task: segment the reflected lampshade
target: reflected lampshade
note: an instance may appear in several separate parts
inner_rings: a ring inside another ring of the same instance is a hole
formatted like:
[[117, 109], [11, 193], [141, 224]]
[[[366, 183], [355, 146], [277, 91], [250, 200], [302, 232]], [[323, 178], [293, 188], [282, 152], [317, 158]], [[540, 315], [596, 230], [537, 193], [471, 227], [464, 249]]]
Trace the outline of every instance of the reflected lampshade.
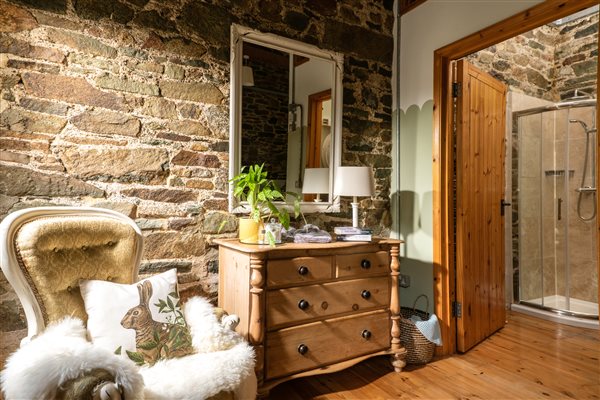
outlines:
[[[305, 168], [303, 182], [302, 193], [316, 194], [318, 195], [322, 193], [329, 193], [329, 168]], [[317, 199], [321, 199], [318, 196]]]

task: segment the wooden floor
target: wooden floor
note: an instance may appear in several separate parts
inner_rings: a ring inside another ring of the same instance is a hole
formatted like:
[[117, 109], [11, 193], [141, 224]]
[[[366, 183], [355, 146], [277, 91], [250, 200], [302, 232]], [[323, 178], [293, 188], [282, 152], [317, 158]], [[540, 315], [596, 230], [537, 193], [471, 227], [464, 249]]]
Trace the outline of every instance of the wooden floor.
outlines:
[[301, 399], [600, 399], [600, 331], [567, 326], [511, 312], [504, 328], [465, 354], [435, 360], [425, 366], [409, 366], [401, 373], [397, 374], [392, 371], [385, 357], [373, 358], [341, 372], [288, 381], [272, 389], [269, 398], [290, 400]]

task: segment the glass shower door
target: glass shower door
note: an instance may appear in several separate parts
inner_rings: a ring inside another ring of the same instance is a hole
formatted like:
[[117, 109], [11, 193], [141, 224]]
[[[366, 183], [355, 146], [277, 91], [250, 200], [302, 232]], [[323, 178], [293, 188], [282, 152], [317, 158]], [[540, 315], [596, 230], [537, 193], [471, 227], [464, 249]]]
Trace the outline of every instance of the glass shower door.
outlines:
[[597, 242], [596, 217], [593, 218], [595, 197], [593, 193], [595, 160], [593, 150], [596, 145], [594, 106], [544, 111], [518, 117], [518, 218], [518, 250], [519, 282], [518, 301], [528, 304], [579, 315], [598, 315], [598, 269], [596, 264]]
[[596, 127], [595, 120], [595, 107], [570, 108], [568, 119], [568, 145], [565, 151], [571, 173], [565, 187], [568, 197], [568, 207], [564, 212], [567, 234], [565, 259], [568, 266], [565, 276], [565, 308], [559, 308], [580, 314], [598, 315], [598, 272], [596, 256], [597, 252], [597, 234], [595, 210], [596, 195], [588, 189], [596, 186], [594, 181], [595, 157], [594, 149], [597, 145], [596, 138], [598, 134], [592, 130]]
[[540, 192], [542, 183], [542, 145], [542, 121], [541, 114], [533, 114], [520, 117], [518, 123], [518, 215], [519, 221], [518, 225], [519, 277], [519, 300], [542, 306], [543, 290], [544, 290], [542, 264], [542, 220], [541, 216], [542, 208]]
[[540, 194], [542, 206], [542, 246], [543, 292], [541, 306], [562, 310], [568, 309], [568, 236], [568, 208], [570, 203], [568, 187], [573, 172], [569, 167], [569, 152], [568, 129], [569, 109], [564, 109], [542, 113], [543, 138], [542, 143], [542, 182]]

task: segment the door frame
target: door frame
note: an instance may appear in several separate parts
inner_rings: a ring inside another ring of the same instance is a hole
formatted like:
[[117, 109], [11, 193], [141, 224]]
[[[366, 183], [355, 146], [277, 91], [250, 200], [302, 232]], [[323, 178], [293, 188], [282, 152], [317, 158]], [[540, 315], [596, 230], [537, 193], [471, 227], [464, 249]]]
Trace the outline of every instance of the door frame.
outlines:
[[[456, 321], [452, 314], [452, 303], [456, 300], [455, 285], [455, 265], [453, 233], [455, 228], [452, 216], [452, 180], [455, 174], [452, 163], [454, 152], [451, 141], [452, 115], [452, 83], [450, 67], [451, 62], [558, 19], [598, 4], [598, 0], [546, 0], [546, 1], [441, 48], [434, 52], [434, 77], [433, 166], [433, 268], [435, 313], [440, 317], [443, 346], [437, 348], [436, 355], [446, 355], [456, 353]], [[598, 267], [600, 276], [600, 218], [597, 218], [598, 238]], [[598, 70], [597, 93], [600, 93], [600, 69]], [[600, 157], [596, 158], [596, 169], [600, 171]], [[596, 187], [599, 187], [600, 174], [597, 174]], [[600, 121], [600, 111], [597, 106], [597, 121]], [[597, 194], [596, 199], [600, 210], [600, 199]], [[600, 299], [600, 284], [598, 292]]]
[[[320, 153], [322, 122], [322, 103], [327, 100], [331, 100], [331, 88], [323, 91], [311, 94], [308, 97], [308, 126], [307, 151], [305, 167], [310, 168], [317, 168], [315, 160], [316, 159], [320, 165]], [[312, 149], [311, 146], [318, 150]]]
[[[326, 90], [308, 95], [308, 106], [306, 152], [304, 168], [320, 168], [321, 156], [322, 126], [323, 128], [322, 115], [322, 106], [323, 102], [332, 98], [331, 89]], [[303, 202], [311, 202], [318, 197], [314, 194], [303, 194]], [[331, 118], [329, 120], [331, 124]]]

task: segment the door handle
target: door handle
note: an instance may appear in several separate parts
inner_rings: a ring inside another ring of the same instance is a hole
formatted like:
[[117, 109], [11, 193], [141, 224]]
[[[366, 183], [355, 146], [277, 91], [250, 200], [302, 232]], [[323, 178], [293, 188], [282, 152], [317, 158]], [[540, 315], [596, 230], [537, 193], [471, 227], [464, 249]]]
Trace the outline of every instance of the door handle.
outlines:
[[559, 222], [562, 218], [562, 205], [563, 201], [562, 198], [558, 198], [557, 201], [557, 220], [559, 220]]
[[505, 214], [505, 207], [511, 206], [511, 203], [509, 202], [507, 202], [503, 199], [501, 199], [500, 204], [500, 208], [501, 216], [504, 216]]

